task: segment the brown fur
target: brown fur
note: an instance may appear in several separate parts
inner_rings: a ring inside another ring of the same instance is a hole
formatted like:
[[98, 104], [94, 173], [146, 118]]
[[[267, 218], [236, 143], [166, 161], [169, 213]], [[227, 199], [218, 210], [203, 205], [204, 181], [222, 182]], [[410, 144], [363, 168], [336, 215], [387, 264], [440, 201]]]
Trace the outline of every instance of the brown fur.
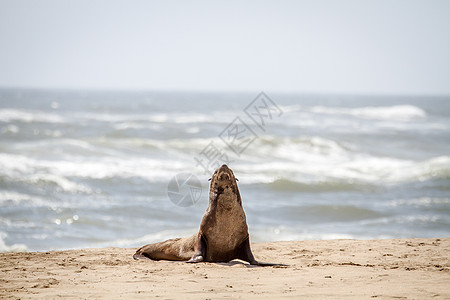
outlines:
[[209, 194], [209, 205], [203, 217], [198, 234], [187, 238], [183, 238], [173, 239], [158, 243], [147, 245], [138, 249], [133, 257], [136, 259], [147, 258], [154, 260], [170, 260], [185, 261], [193, 263], [205, 261], [208, 262], [227, 262], [234, 259], [240, 259], [256, 265], [270, 266], [275, 264], [269, 264], [257, 262], [253, 256], [250, 247], [248, 229], [237, 182], [232, 170], [227, 167], [227, 165], [223, 165], [216, 170], [211, 179]]

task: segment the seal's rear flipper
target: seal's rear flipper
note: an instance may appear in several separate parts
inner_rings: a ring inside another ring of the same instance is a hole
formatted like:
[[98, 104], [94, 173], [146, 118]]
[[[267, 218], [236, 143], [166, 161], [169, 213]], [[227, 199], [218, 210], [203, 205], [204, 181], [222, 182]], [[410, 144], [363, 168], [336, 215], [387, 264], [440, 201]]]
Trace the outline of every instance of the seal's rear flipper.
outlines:
[[142, 259], [151, 260], [151, 259], [144, 255], [139, 253], [135, 253], [133, 256], [134, 259], [137, 260]]

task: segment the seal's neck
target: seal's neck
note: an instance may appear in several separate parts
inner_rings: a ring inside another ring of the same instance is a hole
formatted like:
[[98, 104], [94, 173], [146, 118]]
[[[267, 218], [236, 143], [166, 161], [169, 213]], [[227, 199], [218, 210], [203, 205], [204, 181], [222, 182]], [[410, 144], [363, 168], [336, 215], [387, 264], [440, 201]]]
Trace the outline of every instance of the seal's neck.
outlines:
[[222, 187], [218, 187], [210, 190], [209, 201], [210, 206], [220, 206], [226, 208], [230, 208], [234, 206], [242, 206], [239, 190], [232, 186]]

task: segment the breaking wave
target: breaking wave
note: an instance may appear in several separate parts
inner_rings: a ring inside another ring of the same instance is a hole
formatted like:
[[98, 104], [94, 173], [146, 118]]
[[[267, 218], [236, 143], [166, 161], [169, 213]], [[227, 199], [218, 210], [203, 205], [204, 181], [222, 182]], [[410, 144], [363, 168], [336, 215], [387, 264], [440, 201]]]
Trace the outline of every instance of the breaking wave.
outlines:
[[294, 105], [292, 106], [286, 106], [282, 108], [284, 111], [291, 112], [307, 112], [316, 114], [344, 116], [346, 115], [361, 118], [384, 120], [389, 120], [406, 121], [425, 118], [427, 115], [426, 111], [416, 106], [410, 105], [378, 106], [369, 107], [347, 108], [323, 106], [314, 106], [310, 107], [298, 105]]
[[61, 116], [55, 113], [51, 113], [35, 110], [30, 110], [8, 109], [0, 109], [0, 122], [10, 122], [14, 121], [30, 123], [36, 122], [39, 123], [64, 123], [65, 119]]

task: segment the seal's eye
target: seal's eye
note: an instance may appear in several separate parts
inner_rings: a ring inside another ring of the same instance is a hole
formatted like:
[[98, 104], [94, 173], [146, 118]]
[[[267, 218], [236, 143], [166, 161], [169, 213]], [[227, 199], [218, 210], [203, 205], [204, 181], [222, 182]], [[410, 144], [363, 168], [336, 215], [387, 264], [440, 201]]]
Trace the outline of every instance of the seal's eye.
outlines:
[[212, 178], [209, 178], [208, 181], [211, 181]]
[[236, 181], [239, 181], [238, 178], [235, 178]]

